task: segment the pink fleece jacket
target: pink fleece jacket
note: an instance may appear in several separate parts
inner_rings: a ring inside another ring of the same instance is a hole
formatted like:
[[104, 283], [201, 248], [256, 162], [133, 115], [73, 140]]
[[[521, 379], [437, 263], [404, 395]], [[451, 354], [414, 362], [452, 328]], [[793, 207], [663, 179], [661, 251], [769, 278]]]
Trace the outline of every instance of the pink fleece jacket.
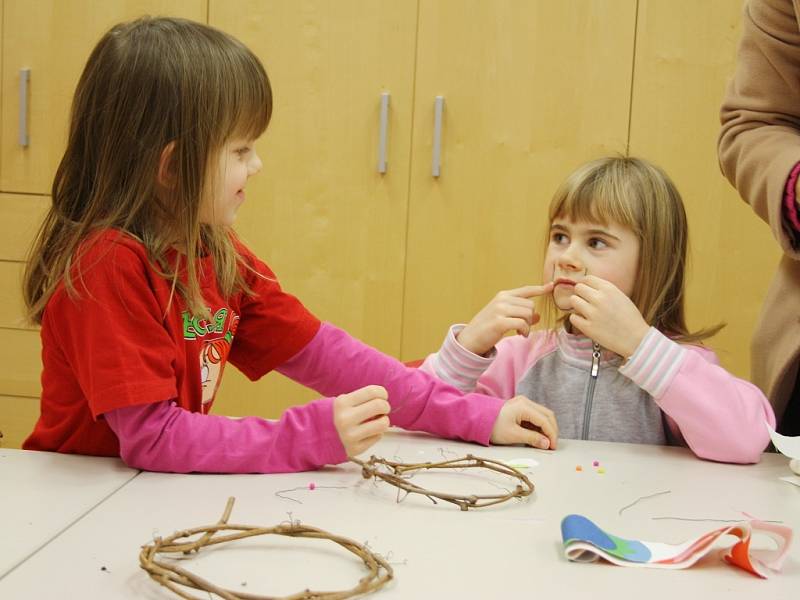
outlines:
[[[513, 336], [502, 339], [488, 357], [476, 355], [459, 344], [456, 337], [462, 326], [456, 324], [448, 333], [440, 350], [426, 359], [421, 368], [466, 392], [476, 391], [506, 400], [520, 393], [552, 409], [556, 415], [562, 437], [626, 442], [665, 443], [670, 440], [685, 444], [699, 457], [723, 462], [756, 463], [770, 440], [765, 422], [775, 427], [775, 416], [765, 396], [755, 385], [734, 376], [721, 367], [713, 350], [697, 345], [678, 344], [652, 327], [628, 361], [608, 351], [599, 352], [594, 382], [587, 385], [592, 376], [593, 344], [589, 338], [567, 334], [563, 329], [557, 332], [534, 332], [531, 337]], [[668, 429], [665, 433], [662, 423], [665, 419]]]

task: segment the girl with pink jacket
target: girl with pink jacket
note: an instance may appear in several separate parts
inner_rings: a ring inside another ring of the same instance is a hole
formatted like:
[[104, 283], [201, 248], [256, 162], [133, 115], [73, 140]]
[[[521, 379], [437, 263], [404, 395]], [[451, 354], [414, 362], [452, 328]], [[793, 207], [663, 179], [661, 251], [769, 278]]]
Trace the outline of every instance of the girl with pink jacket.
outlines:
[[[756, 463], [770, 439], [764, 422], [775, 425], [775, 416], [763, 393], [750, 383], [734, 377], [719, 365], [715, 353], [700, 343], [722, 327], [693, 332], [686, 325], [684, 306], [684, 276], [687, 252], [688, 228], [682, 200], [673, 183], [660, 169], [641, 159], [619, 157], [596, 160], [580, 167], [558, 188], [549, 208], [549, 226], [542, 278], [547, 283], [501, 292], [466, 325], [452, 326], [440, 350], [426, 359], [422, 368], [464, 391], [476, 391], [500, 398], [528, 397], [544, 415], [556, 415], [560, 437], [634, 443], [687, 445], [699, 457], [723, 462]], [[553, 447], [555, 441], [541, 431], [537, 445], [542, 448]], [[542, 319], [548, 326], [544, 330], [530, 331]], [[534, 297], [540, 301], [540, 314], [534, 310]], [[509, 330], [522, 334], [504, 338]]]

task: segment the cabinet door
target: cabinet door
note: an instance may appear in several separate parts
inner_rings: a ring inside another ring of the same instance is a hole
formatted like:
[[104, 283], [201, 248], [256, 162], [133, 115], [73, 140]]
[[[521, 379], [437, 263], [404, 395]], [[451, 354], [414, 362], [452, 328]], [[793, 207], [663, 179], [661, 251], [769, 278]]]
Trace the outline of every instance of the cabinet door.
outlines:
[[[264, 63], [273, 87], [274, 109], [271, 125], [256, 146], [264, 164], [263, 172], [249, 181], [247, 202], [240, 208], [236, 228], [247, 244], [274, 269], [284, 289], [298, 296], [315, 314], [390, 354], [399, 353], [402, 303], [416, 21], [416, 3], [355, 0], [333, 2], [284, 0], [231, 2], [211, 0], [209, 23], [235, 36], [253, 50]], [[254, 385], [230, 368], [226, 373], [218, 400], [219, 411], [229, 414], [264, 414], [276, 417], [285, 407], [317, 395], [273, 374]], [[380, 95], [390, 93], [388, 128], [388, 170], [384, 175], [377, 172], [377, 154], [379, 139]]]
[[[549, 200], [561, 180], [581, 162], [606, 154], [625, 152], [628, 128], [636, 5], [633, 0], [495, 2], [443, 0], [420, 3], [419, 33], [409, 213], [408, 248], [402, 351], [404, 359], [421, 358], [438, 347], [450, 322], [465, 322], [499, 290], [540, 282]], [[440, 177], [432, 177], [432, 139], [435, 96], [444, 96]]]
[[[2, 98], [0, 172], [0, 191], [46, 194], [50, 192], [53, 177], [65, 146], [68, 118], [74, 88], [92, 48], [107, 29], [117, 22], [147, 14], [174, 15], [206, 22], [206, 0], [115, 0], [99, 2], [88, 0], [5, 0], [3, 6], [2, 35]], [[26, 147], [20, 144], [20, 110], [27, 111], [27, 120], [23, 123], [28, 139]], [[21, 107], [20, 85], [26, 86], [27, 103]], [[22, 69], [30, 69], [30, 76], [27, 86], [21, 74]]]
[[689, 222], [691, 259], [689, 264], [687, 302], [689, 325], [697, 329], [724, 322], [728, 325], [707, 343], [719, 353], [724, 366], [741, 377], [748, 377], [750, 339], [762, 301], [781, 254], [769, 231], [720, 174], [715, 144], [719, 133], [719, 110], [727, 82], [733, 74], [737, 42], [740, 34], [742, 3], [729, 0], [698, 2], [690, 0], [641, 0], [639, 6], [630, 143], [630, 153], [645, 157], [660, 165], [674, 180], [684, 198]]

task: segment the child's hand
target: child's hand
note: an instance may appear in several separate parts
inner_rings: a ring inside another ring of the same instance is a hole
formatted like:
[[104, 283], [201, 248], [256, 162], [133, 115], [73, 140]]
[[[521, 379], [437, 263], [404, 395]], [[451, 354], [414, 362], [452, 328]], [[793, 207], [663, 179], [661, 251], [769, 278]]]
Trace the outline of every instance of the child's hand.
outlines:
[[636, 306], [629, 297], [613, 284], [598, 277], [588, 275], [575, 286], [575, 293], [572, 297], [573, 314], [569, 317], [572, 324], [598, 344], [628, 359], [635, 351], [648, 331], [649, 327]]
[[389, 427], [389, 419], [387, 415], [390, 411], [387, 392], [383, 387], [376, 385], [370, 385], [349, 393], [338, 396], [333, 402], [334, 424], [348, 456], [355, 456], [365, 451], [379, 440]]
[[556, 449], [558, 434], [558, 427], [555, 415], [552, 410], [536, 403], [524, 396], [519, 395], [505, 402], [494, 425], [490, 441], [495, 444], [508, 444], [523, 443], [540, 449]]
[[478, 355], [483, 355], [493, 348], [498, 341], [509, 331], [516, 330], [518, 334], [527, 336], [531, 327], [539, 321], [540, 317], [534, 310], [534, 302], [531, 298], [551, 293], [553, 289], [552, 281], [540, 286], [527, 286], [507, 291], [500, 291], [470, 322], [457, 336], [457, 341], [465, 348]]

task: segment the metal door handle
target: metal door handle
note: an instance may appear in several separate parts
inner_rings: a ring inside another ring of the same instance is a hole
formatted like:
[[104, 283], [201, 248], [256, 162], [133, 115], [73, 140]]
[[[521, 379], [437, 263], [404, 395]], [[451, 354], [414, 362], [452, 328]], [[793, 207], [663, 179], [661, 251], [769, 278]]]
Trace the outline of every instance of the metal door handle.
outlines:
[[387, 171], [387, 154], [388, 132], [388, 118], [390, 95], [388, 92], [381, 93], [380, 108], [379, 136], [378, 155], [378, 172], [384, 175]]
[[20, 69], [19, 94], [19, 142], [20, 146], [25, 147], [29, 146], [28, 123], [28, 93], [31, 69], [29, 68]]
[[434, 125], [433, 144], [432, 177], [439, 177], [441, 172], [441, 146], [442, 124], [442, 120], [444, 105], [444, 96], [436, 96], [434, 110]]

